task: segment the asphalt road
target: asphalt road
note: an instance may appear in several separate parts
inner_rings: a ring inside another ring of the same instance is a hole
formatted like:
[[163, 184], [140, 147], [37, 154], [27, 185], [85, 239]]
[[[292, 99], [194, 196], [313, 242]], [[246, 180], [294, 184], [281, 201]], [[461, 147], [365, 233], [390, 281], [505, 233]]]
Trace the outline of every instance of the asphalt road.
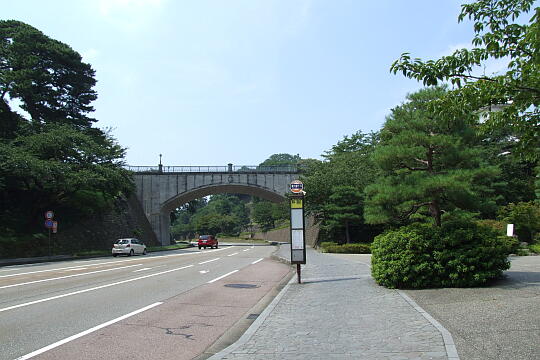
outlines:
[[[268, 246], [234, 246], [211, 250], [190, 249], [144, 256], [109, 258], [7, 267], [0, 268], [0, 359], [31, 358], [156, 358], [159, 353], [158, 349], [164, 344], [163, 351], [176, 350], [170, 357], [177, 359], [194, 357], [208, 347], [281, 280], [289, 271], [287, 266], [266, 259], [276, 248]], [[223, 287], [231, 281], [255, 285], [253, 289], [239, 289]], [[162, 334], [179, 334], [187, 343], [162, 337]], [[141, 321], [146, 326], [129, 327], [129, 321]], [[215, 314], [202, 324], [200, 320], [203, 314]], [[199, 313], [198, 320], [193, 318], [193, 313]], [[151, 329], [157, 329], [153, 340]], [[137, 348], [137, 344], [144, 344], [143, 348]], [[163, 353], [158, 358], [168, 358]]]

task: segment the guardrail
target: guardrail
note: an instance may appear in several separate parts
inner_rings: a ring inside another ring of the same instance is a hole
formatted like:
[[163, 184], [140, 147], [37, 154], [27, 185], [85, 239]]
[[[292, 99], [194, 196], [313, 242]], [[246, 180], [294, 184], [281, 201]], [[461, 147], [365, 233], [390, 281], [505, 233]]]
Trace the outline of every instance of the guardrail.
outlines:
[[137, 173], [243, 173], [241, 172], [250, 173], [299, 173], [299, 167], [295, 165], [279, 166], [236, 165], [220, 166], [140, 166], [131, 166], [129, 165], [124, 167], [130, 171]]

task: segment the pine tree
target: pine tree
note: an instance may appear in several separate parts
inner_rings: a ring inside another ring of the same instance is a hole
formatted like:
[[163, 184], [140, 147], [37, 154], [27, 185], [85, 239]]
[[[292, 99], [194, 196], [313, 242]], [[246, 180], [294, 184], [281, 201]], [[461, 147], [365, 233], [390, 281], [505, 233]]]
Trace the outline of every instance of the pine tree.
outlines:
[[405, 221], [415, 214], [424, 214], [430, 216], [436, 226], [440, 226], [443, 213], [457, 209], [470, 210], [478, 210], [483, 206], [494, 205], [486, 194], [490, 178], [498, 172], [497, 167], [483, 166], [476, 145], [477, 141], [472, 122], [472, 117], [457, 118], [446, 116], [441, 112], [433, 111], [430, 102], [443, 96], [446, 90], [443, 86], [423, 89], [407, 96], [407, 102], [393, 109], [381, 132], [381, 140], [374, 152], [373, 159], [381, 169], [383, 174], [378, 181], [366, 188], [366, 198], [365, 218], [367, 223], [376, 224]]

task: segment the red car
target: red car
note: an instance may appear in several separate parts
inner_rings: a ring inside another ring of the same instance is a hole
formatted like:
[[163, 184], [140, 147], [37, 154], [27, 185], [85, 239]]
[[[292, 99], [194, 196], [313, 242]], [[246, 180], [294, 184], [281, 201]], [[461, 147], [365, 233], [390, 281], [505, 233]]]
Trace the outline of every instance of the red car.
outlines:
[[217, 250], [218, 246], [218, 240], [212, 235], [200, 235], [198, 241], [198, 248], [200, 249], [204, 247], [206, 249], [207, 247], [214, 248], [214, 246]]

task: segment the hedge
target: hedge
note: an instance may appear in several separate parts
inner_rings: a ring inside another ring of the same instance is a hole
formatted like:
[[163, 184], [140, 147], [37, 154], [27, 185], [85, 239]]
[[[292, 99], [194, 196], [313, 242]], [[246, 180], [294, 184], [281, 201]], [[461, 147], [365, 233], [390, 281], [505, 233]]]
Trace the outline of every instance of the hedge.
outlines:
[[359, 254], [367, 254], [371, 253], [371, 244], [365, 243], [355, 243], [339, 245], [339, 244], [331, 242], [323, 242], [320, 247], [324, 253], [336, 253]]

